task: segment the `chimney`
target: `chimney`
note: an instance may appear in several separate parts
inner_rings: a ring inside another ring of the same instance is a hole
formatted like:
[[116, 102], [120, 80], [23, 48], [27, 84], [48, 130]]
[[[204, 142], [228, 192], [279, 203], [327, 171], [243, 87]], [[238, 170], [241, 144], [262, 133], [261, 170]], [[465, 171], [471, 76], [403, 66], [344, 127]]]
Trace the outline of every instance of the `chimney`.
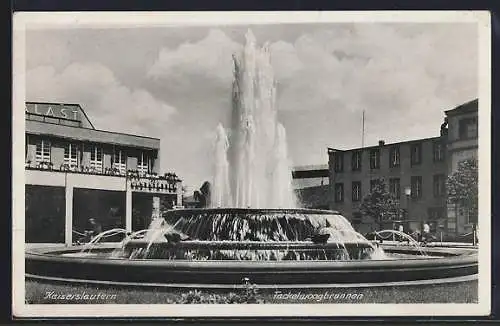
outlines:
[[379, 140], [379, 146], [384, 146], [385, 145], [385, 141], [383, 140]]

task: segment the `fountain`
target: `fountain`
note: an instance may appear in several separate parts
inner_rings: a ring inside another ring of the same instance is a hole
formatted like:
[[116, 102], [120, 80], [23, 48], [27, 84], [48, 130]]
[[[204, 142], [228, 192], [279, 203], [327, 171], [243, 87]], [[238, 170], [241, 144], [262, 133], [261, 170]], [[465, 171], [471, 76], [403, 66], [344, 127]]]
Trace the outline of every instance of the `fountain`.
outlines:
[[288, 157], [285, 128], [277, 121], [276, 84], [272, 67], [270, 61], [270, 53], [268, 45], [258, 48], [253, 34], [249, 31], [246, 35], [246, 43], [241, 57], [233, 55], [234, 75], [232, 90], [232, 126], [229, 136], [222, 125], [217, 126], [215, 152], [215, 168], [213, 182], [214, 197], [212, 201], [213, 207], [258, 208], [295, 208], [296, 204], [291, 182], [291, 163]]
[[430, 280], [437, 282], [444, 278], [474, 277], [477, 272], [477, 253], [475, 249], [458, 248], [426, 248], [424, 253], [418, 245], [406, 246], [383, 246], [368, 240], [357, 232], [342, 215], [334, 211], [299, 208], [291, 184], [291, 165], [288, 157], [285, 128], [277, 121], [276, 86], [270, 61], [269, 45], [259, 48], [251, 31], [246, 34], [246, 43], [242, 55], [233, 57], [234, 68], [232, 124], [230, 130], [219, 124], [215, 131], [213, 176], [210, 208], [196, 209], [173, 209], [154, 219], [149, 228], [127, 235], [124, 241], [117, 245], [96, 245], [102, 234], [89, 245], [58, 249], [37, 248], [26, 252], [26, 272], [31, 277], [79, 280], [143, 286], [165, 284], [202, 284], [232, 286], [246, 277], [260, 285], [285, 286], [301, 284], [317, 284], [321, 285], [400, 284]]

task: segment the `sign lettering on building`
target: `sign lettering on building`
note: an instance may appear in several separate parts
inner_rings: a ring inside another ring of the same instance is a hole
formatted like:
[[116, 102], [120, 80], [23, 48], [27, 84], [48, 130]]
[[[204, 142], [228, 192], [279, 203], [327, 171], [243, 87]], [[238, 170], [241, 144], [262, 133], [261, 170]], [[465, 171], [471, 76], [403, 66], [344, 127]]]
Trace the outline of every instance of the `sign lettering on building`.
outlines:
[[33, 114], [57, 118], [81, 121], [80, 110], [76, 107], [72, 107], [60, 104], [27, 103], [25, 109], [27, 114]]

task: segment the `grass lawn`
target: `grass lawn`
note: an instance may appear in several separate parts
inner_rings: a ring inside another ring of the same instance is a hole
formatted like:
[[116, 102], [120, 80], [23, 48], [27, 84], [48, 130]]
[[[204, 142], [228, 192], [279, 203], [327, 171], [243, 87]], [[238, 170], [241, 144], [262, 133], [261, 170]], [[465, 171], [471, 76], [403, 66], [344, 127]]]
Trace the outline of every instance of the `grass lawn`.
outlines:
[[256, 302], [265, 303], [474, 303], [478, 301], [477, 281], [470, 281], [458, 283], [388, 287], [375, 287], [352, 289], [335, 288], [313, 289], [260, 289], [256, 285], [257, 291], [250, 289], [217, 290], [201, 289], [196, 291], [193, 289], [116, 287], [103, 285], [73, 284], [31, 280], [26, 280], [26, 304], [52, 304], [56, 303], [85, 304], [158, 304], [181, 303], [252, 303]]

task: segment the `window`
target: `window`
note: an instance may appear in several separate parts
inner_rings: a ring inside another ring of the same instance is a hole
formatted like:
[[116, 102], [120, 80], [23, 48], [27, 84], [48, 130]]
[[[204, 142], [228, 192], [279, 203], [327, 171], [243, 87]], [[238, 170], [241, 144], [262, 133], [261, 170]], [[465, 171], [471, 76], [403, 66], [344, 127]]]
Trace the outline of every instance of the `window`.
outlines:
[[412, 176], [411, 179], [411, 194], [412, 198], [421, 198], [422, 196], [422, 177], [420, 176]]
[[428, 209], [428, 219], [432, 221], [436, 221], [445, 218], [444, 213], [444, 209], [441, 207], [432, 207]]
[[344, 158], [343, 153], [339, 152], [336, 152], [334, 157], [335, 161], [335, 163], [334, 168], [335, 172], [343, 172], [344, 162]]
[[433, 143], [433, 158], [434, 162], [440, 162], [444, 160], [444, 146], [441, 141], [440, 143], [439, 141]]
[[357, 181], [353, 181], [355, 182], [352, 182], [352, 200], [353, 202], [362, 200], [361, 199], [361, 182]]
[[362, 222], [362, 213], [358, 211], [354, 212], [353, 213], [353, 223], [354, 223], [358, 224]]
[[392, 196], [393, 196], [398, 199], [399, 199], [401, 194], [400, 185], [400, 179], [398, 178], [392, 178], [390, 179], [389, 180], [389, 190]]
[[102, 173], [103, 167], [102, 152], [102, 148], [94, 144], [91, 148], [91, 153], [90, 164], [91, 168], [98, 172]]
[[370, 152], [370, 168], [373, 169], [379, 169], [380, 167], [380, 150], [378, 149], [372, 149]]
[[149, 173], [150, 169], [149, 167], [150, 163], [150, 159], [143, 151], [140, 156], [138, 158], [137, 169], [140, 174], [145, 174]]
[[443, 174], [433, 175], [433, 189], [434, 197], [441, 197], [445, 195], [445, 177]]
[[462, 139], [477, 138], [478, 134], [478, 129], [477, 118], [473, 117], [475, 118], [471, 118], [461, 119], [459, 122], [459, 138]]
[[415, 145], [411, 145], [411, 164], [413, 165], [417, 165], [421, 164], [422, 160], [421, 153], [422, 155], [422, 145], [420, 144], [413, 144]]
[[352, 151], [352, 156], [351, 163], [352, 171], [360, 171], [361, 169], [361, 151], [354, 151], [353, 153]]
[[122, 174], [126, 173], [126, 156], [121, 149], [115, 148], [113, 158], [113, 168], [116, 169]]
[[470, 210], [464, 209], [466, 214], [467, 220], [467, 224], [476, 224], [478, 223], [478, 219], [477, 210], [471, 209]]
[[389, 166], [392, 167], [396, 167], [400, 166], [400, 150], [399, 146], [395, 146], [391, 148], [390, 149], [389, 162]]
[[36, 162], [50, 162], [51, 158], [51, 145], [50, 141], [41, 139], [43, 140], [36, 141], [36, 154], [35, 156]]
[[370, 192], [372, 192], [375, 187], [377, 183], [377, 180], [375, 179], [371, 180], [370, 181]]
[[336, 183], [335, 186], [335, 202], [343, 202], [344, 200], [344, 187], [343, 183]]
[[66, 143], [64, 149], [64, 163], [68, 165], [70, 167], [78, 167], [78, 158], [79, 154], [78, 149], [78, 145], [70, 143]]

